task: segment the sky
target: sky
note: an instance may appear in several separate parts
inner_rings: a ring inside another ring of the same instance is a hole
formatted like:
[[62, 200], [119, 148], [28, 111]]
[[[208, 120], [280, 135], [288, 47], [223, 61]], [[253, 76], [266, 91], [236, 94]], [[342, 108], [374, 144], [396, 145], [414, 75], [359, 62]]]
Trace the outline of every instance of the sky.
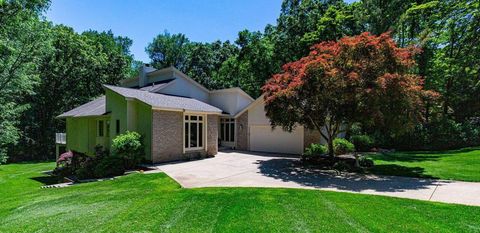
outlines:
[[56, 24], [63, 24], [71, 27], [77, 32], [82, 32], [90, 29], [101, 31], [112, 30], [115, 35], [126, 36], [133, 40], [131, 51], [137, 60], [149, 62], [148, 56], [145, 52], [145, 48], [154, 37], [166, 30], [171, 33], [184, 33], [191, 41], [202, 42], [211, 42], [217, 40], [227, 40], [234, 41], [241, 30], [262, 31], [267, 24], [275, 24], [281, 8], [281, 0], [176, 0], [143, 0], [139, 1], [131, 0], [53, 0], [49, 9], [46, 14], [46, 18]]

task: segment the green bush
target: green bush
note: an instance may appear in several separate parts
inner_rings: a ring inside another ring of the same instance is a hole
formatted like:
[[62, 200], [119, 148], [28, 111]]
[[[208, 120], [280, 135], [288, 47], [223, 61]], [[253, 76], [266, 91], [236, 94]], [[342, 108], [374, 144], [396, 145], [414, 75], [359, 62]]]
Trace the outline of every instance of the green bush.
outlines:
[[359, 164], [361, 167], [370, 168], [374, 166], [374, 161], [371, 159], [367, 158], [363, 156], [361, 156], [358, 160]]
[[335, 138], [333, 142], [334, 154], [336, 155], [340, 155], [350, 153], [355, 151], [355, 147], [352, 143], [347, 140], [343, 138]]
[[113, 155], [123, 159], [125, 169], [132, 169], [141, 162], [144, 157], [144, 146], [142, 142], [142, 136], [136, 132], [128, 131], [125, 133], [119, 135], [113, 139], [112, 144], [112, 149]]
[[350, 141], [352, 142], [355, 147], [356, 150], [362, 152], [369, 151], [373, 148], [374, 144], [374, 142], [372, 138], [370, 136], [366, 135], [355, 135], [351, 137], [350, 136]]
[[6, 163], [7, 159], [8, 159], [8, 157], [5, 152], [0, 151], [0, 166], [2, 163]]
[[96, 178], [110, 177], [117, 176], [124, 174], [125, 170], [124, 166], [124, 162], [122, 158], [114, 156], [107, 156], [103, 158], [99, 161], [99, 162], [94, 169], [93, 173]]
[[326, 154], [328, 151], [327, 147], [324, 145], [312, 143], [309, 147], [307, 147], [303, 155], [304, 158], [319, 156]]

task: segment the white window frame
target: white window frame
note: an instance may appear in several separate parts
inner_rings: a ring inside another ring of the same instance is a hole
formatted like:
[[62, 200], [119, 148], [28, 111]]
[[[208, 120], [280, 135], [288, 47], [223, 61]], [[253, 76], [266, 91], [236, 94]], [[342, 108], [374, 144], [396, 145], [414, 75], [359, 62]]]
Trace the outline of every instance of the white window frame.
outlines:
[[[205, 143], [206, 145], [206, 115], [198, 114], [184, 114], [183, 117], [183, 147], [184, 151], [188, 151], [201, 150], [206, 148]], [[190, 130], [190, 123], [197, 123], [197, 138], [197, 147], [187, 147], [187, 145], [190, 146], [190, 137], [187, 138], [187, 142], [185, 139], [186, 129], [188, 129], [189, 132]], [[202, 134], [202, 146], [198, 146], [200, 142], [199, 137], [200, 134]], [[202, 132], [200, 132], [199, 127], [199, 123], [202, 123]], [[196, 115], [197, 119], [192, 121], [191, 117]], [[186, 128], [185, 127], [185, 123], [188, 123], [188, 127]], [[199, 120], [201, 116], [202, 120]], [[188, 117], [188, 119], [184, 118]]]

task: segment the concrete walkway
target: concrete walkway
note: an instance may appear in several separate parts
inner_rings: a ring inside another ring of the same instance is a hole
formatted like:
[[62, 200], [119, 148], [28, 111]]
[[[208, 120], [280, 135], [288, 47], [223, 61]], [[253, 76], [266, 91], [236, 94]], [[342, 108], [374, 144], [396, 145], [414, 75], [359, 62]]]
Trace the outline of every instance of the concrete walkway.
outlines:
[[335, 173], [324, 172], [313, 169], [306, 169], [299, 166], [297, 158], [274, 156], [267, 154], [232, 151], [220, 152], [215, 158], [186, 162], [162, 164], [155, 167], [164, 172], [186, 188], [205, 187], [277, 187], [292, 188], [315, 189], [333, 191], [379, 195], [414, 199], [450, 203], [480, 206], [480, 183], [398, 177], [349, 174], [336, 175]]

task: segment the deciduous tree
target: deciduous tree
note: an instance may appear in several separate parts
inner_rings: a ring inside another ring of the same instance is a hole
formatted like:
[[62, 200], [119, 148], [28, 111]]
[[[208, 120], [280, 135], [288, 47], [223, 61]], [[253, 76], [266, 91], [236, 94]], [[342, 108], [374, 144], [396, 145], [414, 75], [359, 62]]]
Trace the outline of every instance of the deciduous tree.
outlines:
[[289, 63], [282, 67], [283, 72], [276, 74], [263, 86], [264, 96], [266, 103], [265, 109], [273, 127], [278, 126], [290, 131], [298, 124], [317, 130], [328, 143], [329, 153], [333, 157], [333, 139], [347, 126], [355, 122], [382, 127], [387, 127], [394, 132], [401, 133], [415, 122], [420, 120], [424, 97], [435, 96], [435, 94], [422, 89], [422, 78], [411, 73], [414, 63], [413, 56], [418, 49], [412, 48], [398, 48], [389, 34], [383, 34], [379, 36], [373, 36], [368, 33], [363, 33], [358, 36], [341, 38], [338, 42], [323, 42], [313, 46], [309, 55], [297, 61]]

